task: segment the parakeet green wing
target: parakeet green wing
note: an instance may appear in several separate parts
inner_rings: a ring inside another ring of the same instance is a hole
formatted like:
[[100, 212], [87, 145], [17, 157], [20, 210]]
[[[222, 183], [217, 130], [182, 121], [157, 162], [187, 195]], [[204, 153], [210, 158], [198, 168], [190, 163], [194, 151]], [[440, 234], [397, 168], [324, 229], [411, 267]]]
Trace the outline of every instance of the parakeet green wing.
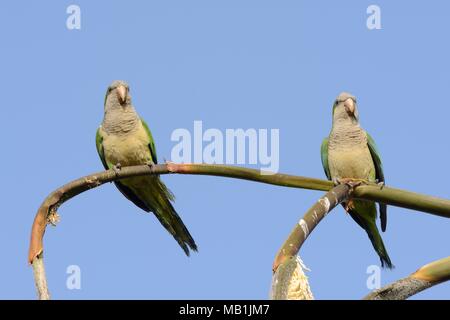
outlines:
[[[370, 134], [366, 132], [369, 150], [373, 160], [375, 168], [376, 174], [376, 179], [380, 182], [385, 182], [382, 163], [379, 151], [374, 140], [370, 135]], [[386, 230], [387, 224], [387, 205], [379, 203], [380, 213], [381, 228], [383, 232]]]
[[110, 169], [107, 163], [106, 162], [104, 155], [103, 144], [102, 145], [103, 139], [103, 138], [100, 132], [100, 128], [98, 128], [96, 134], [96, 148], [99, 156], [105, 169], [106, 170]]
[[321, 146], [321, 159], [324, 171], [326, 175], [329, 180], [332, 180], [329, 168], [328, 159], [328, 138], [324, 138], [324, 139]]
[[148, 135], [150, 143], [149, 144], [149, 148], [151, 155], [153, 163], [156, 164], [158, 163], [157, 159], [156, 148], [155, 146], [153, 137], [149, 128], [146, 122], [141, 118], [140, 119], [142, 124], [144, 128]]

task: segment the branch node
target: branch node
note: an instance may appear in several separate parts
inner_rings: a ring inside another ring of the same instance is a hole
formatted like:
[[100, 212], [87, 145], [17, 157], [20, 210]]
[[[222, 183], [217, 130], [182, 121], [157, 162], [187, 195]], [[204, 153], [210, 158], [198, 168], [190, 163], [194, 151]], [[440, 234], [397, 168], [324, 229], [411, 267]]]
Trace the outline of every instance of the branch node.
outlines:
[[60, 221], [60, 216], [55, 209], [51, 209], [49, 212], [49, 214], [47, 216], [47, 224], [51, 224], [52, 226], [56, 226]]
[[177, 164], [174, 163], [169, 161], [166, 161], [165, 163], [167, 167], [167, 170], [171, 173], [177, 173]]
[[[90, 189], [100, 186], [102, 184], [97, 177], [97, 176], [94, 175], [90, 177], [87, 177], [84, 179], [87, 186]], [[117, 177], [118, 173], [118, 172], [114, 170], [116, 174]]]

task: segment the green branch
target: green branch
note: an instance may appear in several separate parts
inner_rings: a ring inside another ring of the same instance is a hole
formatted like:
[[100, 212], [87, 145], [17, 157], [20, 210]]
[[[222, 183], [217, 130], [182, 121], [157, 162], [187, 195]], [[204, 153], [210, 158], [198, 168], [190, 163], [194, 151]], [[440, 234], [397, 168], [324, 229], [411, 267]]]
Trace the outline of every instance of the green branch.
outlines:
[[[192, 174], [218, 176], [248, 180], [281, 186], [322, 191], [329, 191], [335, 186], [331, 181], [292, 175], [282, 174], [271, 174], [273, 175], [261, 174], [260, 170], [232, 166], [222, 165], [192, 164], [181, 164], [181, 165], [169, 163], [170, 168], [168, 173]], [[429, 196], [385, 186], [381, 187], [376, 184], [363, 184], [356, 187], [352, 196], [358, 199], [370, 200], [396, 206], [424, 212], [448, 218], [450, 218], [450, 200]]]
[[[120, 171], [110, 170], [96, 173], [77, 179], [57, 189], [48, 196], [38, 210], [32, 226], [28, 260], [31, 264], [43, 251], [43, 238], [47, 223], [55, 224], [58, 219], [57, 210], [63, 203], [83, 192], [109, 182], [126, 178], [139, 176], [159, 174], [184, 174], [217, 176], [241, 179], [270, 184], [281, 186], [314, 190], [329, 191], [334, 187], [332, 182], [324, 180], [284, 174], [271, 174], [252, 169], [233, 166], [200, 164], [179, 164], [167, 163], [150, 167], [145, 165], [122, 168]], [[450, 201], [387, 187], [381, 188], [375, 185], [362, 185], [357, 187], [352, 195], [356, 198], [376, 201], [388, 204], [425, 212], [449, 218], [450, 214]], [[39, 274], [35, 273], [35, 279], [44, 272], [43, 261], [40, 261]]]

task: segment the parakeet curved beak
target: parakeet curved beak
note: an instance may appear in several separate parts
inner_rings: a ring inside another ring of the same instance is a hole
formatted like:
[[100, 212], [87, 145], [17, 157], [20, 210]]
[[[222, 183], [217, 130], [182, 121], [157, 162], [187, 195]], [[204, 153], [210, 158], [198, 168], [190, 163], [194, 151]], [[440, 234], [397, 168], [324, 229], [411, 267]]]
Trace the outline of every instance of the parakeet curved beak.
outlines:
[[347, 112], [353, 115], [355, 114], [355, 103], [353, 99], [352, 98], [349, 98], [344, 102], [344, 106]]
[[126, 101], [127, 95], [127, 88], [125, 86], [121, 85], [117, 87], [117, 93], [119, 102], [122, 104]]

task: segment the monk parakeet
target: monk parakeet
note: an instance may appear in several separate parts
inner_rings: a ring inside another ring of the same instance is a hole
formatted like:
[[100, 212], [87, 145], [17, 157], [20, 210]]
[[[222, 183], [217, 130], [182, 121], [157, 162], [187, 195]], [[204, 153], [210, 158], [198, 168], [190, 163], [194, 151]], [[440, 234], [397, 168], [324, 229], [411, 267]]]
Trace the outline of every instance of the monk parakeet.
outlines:
[[[103, 121], [96, 134], [96, 145], [98, 153], [105, 169], [118, 169], [122, 166], [127, 166], [147, 164], [157, 164], [157, 158], [155, 146], [150, 130], [145, 121], [139, 117], [132, 104], [129, 86], [123, 81], [114, 81], [107, 90], [104, 102], [104, 116]], [[173, 195], [161, 180], [159, 176], [143, 176], [141, 177], [129, 178], [114, 182], [116, 186], [127, 199], [146, 212], [153, 212], [159, 221], [175, 239], [189, 257], [189, 248], [198, 251], [195, 242], [171, 203], [174, 199]]]
[[[358, 111], [355, 97], [348, 93], [343, 92], [339, 95], [335, 101], [333, 107], [333, 114], [332, 128], [329, 137], [324, 139], [321, 148], [321, 156], [323, 168], [328, 179], [336, 182], [345, 179], [358, 179], [373, 182], [379, 182], [384, 183], [384, 178], [383, 169], [380, 156], [374, 141], [368, 133], [360, 127]], [[352, 218], [366, 231], [373, 246], [380, 258], [382, 266], [392, 268], [393, 266], [376, 225], [377, 209], [374, 202], [358, 200], [351, 200], [343, 205]], [[386, 209], [386, 205], [379, 204], [380, 217], [382, 230], [385, 231], [387, 222]]]

